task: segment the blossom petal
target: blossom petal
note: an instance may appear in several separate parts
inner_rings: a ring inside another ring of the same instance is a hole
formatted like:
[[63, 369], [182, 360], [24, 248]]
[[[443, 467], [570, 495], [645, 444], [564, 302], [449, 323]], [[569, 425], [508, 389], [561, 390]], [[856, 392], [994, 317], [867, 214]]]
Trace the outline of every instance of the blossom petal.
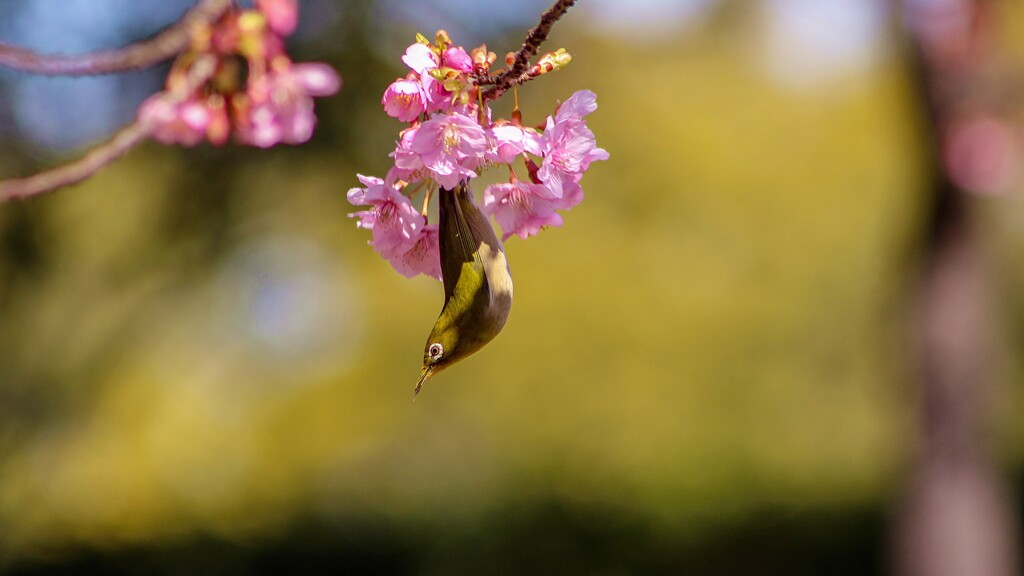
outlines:
[[484, 194], [483, 212], [493, 215], [503, 232], [503, 241], [514, 234], [524, 239], [536, 234], [546, 226], [561, 226], [563, 222], [562, 217], [556, 212], [553, 204], [541, 195], [537, 185], [522, 182], [489, 185]]
[[402, 59], [407, 66], [419, 75], [424, 75], [426, 71], [438, 67], [437, 57], [427, 45], [417, 42], [408, 47]]

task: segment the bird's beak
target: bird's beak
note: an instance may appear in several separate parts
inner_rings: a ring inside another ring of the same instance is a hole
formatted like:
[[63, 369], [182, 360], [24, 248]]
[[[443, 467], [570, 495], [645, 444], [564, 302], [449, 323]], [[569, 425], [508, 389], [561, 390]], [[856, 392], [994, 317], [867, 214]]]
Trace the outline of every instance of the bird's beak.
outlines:
[[431, 378], [435, 371], [433, 366], [423, 366], [420, 377], [416, 386], [414, 390], [414, 400], [420, 391], [424, 383]]

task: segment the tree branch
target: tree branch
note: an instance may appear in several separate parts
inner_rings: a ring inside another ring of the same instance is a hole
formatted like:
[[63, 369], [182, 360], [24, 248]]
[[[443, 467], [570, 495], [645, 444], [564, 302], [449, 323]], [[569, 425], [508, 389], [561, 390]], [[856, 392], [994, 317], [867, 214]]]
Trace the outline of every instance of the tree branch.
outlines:
[[82, 157], [62, 166], [26, 177], [0, 181], [0, 203], [17, 198], [26, 198], [82, 181], [148, 138], [150, 131], [148, 127], [136, 122], [125, 127], [110, 140], [92, 149]]
[[175, 56], [188, 46], [195, 26], [216, 21], [232, 4], [232, 0], [199, 0], [196, 5], [177, 22], [152, 38], [117, 49], [77, 55], [43, 54], [0, 42], [0, 65], [31, 73], [50, 75], [89, 75], [104, 74], [144, 68]]
[[[91, 149], [82, 157], [58, 167], [26, 177], [4, 180], [0, 180], [0, 203], [17, 198], [27, 198], [79, 182], [93, 175], [99, 170], [148, 138], [153, 130], [153, 126], [137, 121], [119, 130], [110, 140]], [[172, 102], [179, 103], [184, 101], [200, 86], [209, 80], [215, 70], [216, 62], [213, 56], [206, 55], [194, 61], [185, 82], [165, 94]]]
[[512, 64], [505, 70], [483, 83], [495, 84], [483, 92], [482, 97], [486, 100], [493, 100], [499, 97], [512, 86], [520, 84], [530, 79], [527, 74], [530, 61], [536, 54], [539, 48], [546, 39], [553, 25], [575, 4], [576, 0], [557, 0], [548, 10], [543, 13], [539, 22], [529, 33], [523, 43], [522, 47], [516, 53]]

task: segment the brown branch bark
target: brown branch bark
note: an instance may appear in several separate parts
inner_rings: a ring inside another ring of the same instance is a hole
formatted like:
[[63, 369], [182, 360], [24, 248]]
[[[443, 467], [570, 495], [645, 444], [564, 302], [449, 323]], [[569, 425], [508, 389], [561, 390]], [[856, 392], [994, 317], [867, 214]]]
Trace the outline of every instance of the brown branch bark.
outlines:
[[148, 138], [150, 132], [148, 128], [138, 123], [133, 123], [122, 129], [106, 142], [93, 148], [83, 156], [71, 162], [53, 169], [38, 173], [27, 177], [0, 181], [0, 202], [33, 196], [82, 181]]
[[0, 65], [31, 73], [50, 75], [97, 75], [144, 68], [175, 56], [188, 46], [193, 28], [198, 25], [215, 21], [232, 5], [232, 0], [199, 0], [197, 4], [177, 22], [152, 38], [117, 49], [77, 55], [42, 54], [31, 50], [0, 43]]
[[515, 85], [521, 84], [530, 79], [527, 72], [531, 60], [537, 53], [541, 45], [545, 42], [550, 31], [554, 24], [575, 4], [576, 0], [558, 0], [546, 11], [542, 15], [539, 22], [528, 34], [521, 47], [516, 53], [512, 65], [486, 82], [494, 85], [483, 91], [482, 96], [484, 100], [493, 100], [499, 98], [502, 94]]
[[[89, 177], [139, 144], [148, 139], [152, 131], [152, 127], [137, 121], [123, 128], [109, 140], [91, 149], [81, 157], [65, 164], [27, 177], [4, 180], [0, 180], [0, 203], [18, 198], [25, 198], [37, 195], [79, 182]], [[197, 60], [193, 65], [185, 82], [166, 96], [176, 102], [182, 102], [196, 89], [209, 80], [215, 69], [215, 59], [208, 55]]]

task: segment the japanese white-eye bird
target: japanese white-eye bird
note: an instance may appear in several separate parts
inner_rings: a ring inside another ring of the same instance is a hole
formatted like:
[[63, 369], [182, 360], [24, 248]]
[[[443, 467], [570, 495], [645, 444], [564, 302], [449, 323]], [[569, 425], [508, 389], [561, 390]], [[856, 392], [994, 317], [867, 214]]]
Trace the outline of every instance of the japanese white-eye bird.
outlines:
[[439, 194], [439, 248], [445, 300], [442, 310], [426, 342], [421, 373], [414, 395], [430, 377], [480, 349], [494, 338], [502, 330], [511, 308], [513, 288], [510, 270], [502, 247], [488, 219], [475, 203], [467, 182], [463, 181], [454, 190], [440, 189]]

